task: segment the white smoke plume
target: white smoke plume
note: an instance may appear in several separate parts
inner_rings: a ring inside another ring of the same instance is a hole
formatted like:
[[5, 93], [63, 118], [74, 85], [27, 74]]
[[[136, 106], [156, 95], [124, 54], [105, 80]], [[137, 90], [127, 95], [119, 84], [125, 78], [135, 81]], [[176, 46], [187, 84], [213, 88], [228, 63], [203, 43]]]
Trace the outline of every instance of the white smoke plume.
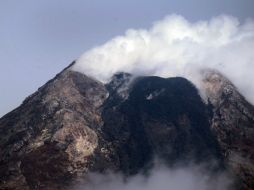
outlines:
[[213, 18], [208, 21], [200, 21], [193, 23], [178, 15], [171, 15], [162, 20], [157, 22], [148, 30], [142, 29], [135, 30], [133, 29], [128, 30], [124, 36], [118, 36], [101, 46], [92, 49], [81, 56], [73, 67], [74, 70], [84, 73], [106, 83], [115, 72], [128, 72], [137, 75], [155, 75], [163, 77], [182, 76], [190, 80], [198, 86], [198, 71], [203, 68], [217, 69], [228, 78], [231, 80], [248, 101], [254, 105], [254, 21], [250, 19], [245, 21], [244, 23], [240, 23], [237, 18], [224, 15]]
[[227, 174], [222, 172], [218, 174], [211, 174], [205, 170], [203, 166], [197, 166], [181, 167], [170, 169], [165, 166], [161, 165], [156, 167], [152, 169], [148, 175], [137, 174], [137, 175], [127, 178], [119, 173], [110, 173], [104, 174], [92, 173], [88, 175], [88, 179], [86, 183], [71, 189], [78, 190], [137, 190], [200, 190], [227, 190], [232, 189], [232, 178]]

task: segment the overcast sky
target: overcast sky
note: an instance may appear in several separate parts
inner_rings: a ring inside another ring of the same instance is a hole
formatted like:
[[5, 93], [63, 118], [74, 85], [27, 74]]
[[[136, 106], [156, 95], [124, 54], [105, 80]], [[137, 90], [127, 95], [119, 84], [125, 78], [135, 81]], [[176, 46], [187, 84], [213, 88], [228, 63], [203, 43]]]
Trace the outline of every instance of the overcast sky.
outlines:
[[77, 58], [85, 51], [93, 47], [104, 43], [116, 35], [122, 35], [128, 28], [149, 28], [155, 20], [159, 20], [170, 14], [180, 14], [190, 21], [205, 20], [221, 14], [227, 14], [239, 18], [241, 22], [247, 18], [254, 18], [254, 0], [179, 0], [175, 1], [167, 0], [130, 0], [126, 1], [118, 0], [37, 0], [0, 0], [0, 109], [0, 117], [19, 105], [25, 97], [29, 95], [69, 64], [73, 60]]

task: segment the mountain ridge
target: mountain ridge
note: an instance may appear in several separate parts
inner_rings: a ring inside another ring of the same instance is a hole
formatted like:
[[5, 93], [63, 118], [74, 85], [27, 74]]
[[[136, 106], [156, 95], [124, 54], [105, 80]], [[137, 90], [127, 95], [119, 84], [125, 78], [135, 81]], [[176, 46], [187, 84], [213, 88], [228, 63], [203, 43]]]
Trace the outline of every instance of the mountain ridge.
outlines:
[[180, 160], [186, 163], [191, 160], [200, 163], [209, 160], [216, 160], [217, 165], [209, 169], [227, 169], [235, 175], [238, 181], [237, 189], [251, 189], [254, 185], [253, 145], [254, 129], [253, 119], [254, 115], [254, 108], [239, 94], [234, 86], [227, 79], [217, 72], [209, 70], [204, 76], [202, 81], [209, 101], [205, 104], [194, 85], [186, 79], [179, 77], [166, 79], [158, 77], [139, 77], [133, 78], [129, 73], [117, 73], [108, 84], [104, 84], [83, 74], [71, 70], [75, 61], [25, 100], [20, 106], [0, 119], [0, 189], [64, 189], [84, 178], [88, 172], [102, 172], [106, 170], [121, 171], [127, 175], [132, 175], [149, 166], [155, 156], [160, 156], [170, 167]]

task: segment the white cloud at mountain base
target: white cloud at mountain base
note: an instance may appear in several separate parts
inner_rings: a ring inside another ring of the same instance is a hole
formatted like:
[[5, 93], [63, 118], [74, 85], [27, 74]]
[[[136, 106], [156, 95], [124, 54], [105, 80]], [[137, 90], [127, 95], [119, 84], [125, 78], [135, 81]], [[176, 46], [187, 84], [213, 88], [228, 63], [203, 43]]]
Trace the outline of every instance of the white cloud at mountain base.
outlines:
[[87, 180], [85, 184], [74, 187], [71, 189], [78, 190], [106, 190], [104, 189], [113, 190], [162, 190], [166, 189], [171, 190], [223, 190], [232, 189], [232, 179], [227, 173], [221, 172], [214, 174], [209, 173], [202, 165], [197, 166], [197, 165], [173, 168], [170, 169], [163, 165], [154, 167], [150, 172], [149, 175], [145, 175], [139, 174], [126, 178], [120, 173], [115, 173], [109, 172], [105, 174], [97, 173], [91, 173], [87, 176]]

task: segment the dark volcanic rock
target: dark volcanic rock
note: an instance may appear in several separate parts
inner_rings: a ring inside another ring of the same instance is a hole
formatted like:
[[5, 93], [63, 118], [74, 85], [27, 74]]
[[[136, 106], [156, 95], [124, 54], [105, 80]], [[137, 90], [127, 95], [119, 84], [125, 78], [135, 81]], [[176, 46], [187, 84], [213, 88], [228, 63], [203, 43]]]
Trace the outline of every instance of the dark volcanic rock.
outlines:
[[151, 158], [155, 155], [166, 161], [167, 164], [172, 165], [178, 162], [189, 162], [191, 161], [199, 163], [203, 161], [216, 160], [221, 164], [222, 159], [217, 141], [210, 130], [209, 117], [209, 109], [202, 101], [195, 87], [190, 82], [183, 78], [173, 78], [165, 79], [157, 77], [143, 77], [135, 79], [129, 91], [128, 99], [120, 101], [117, 93], [110, 93], [114, 96], [110, 96], [105, 103], [102, 116], [104, 122], [103, 131], [107, 136], [108, 141], [112, 141], [113, 144], [119, 157], [120, 165], [121, 170], [130, 174], [135, 173], [151, 161]]
[[104, 172], [109, 169], [131, 175], [150, 167], [154, 158], [158, 157], [170, 167], [178, 163], [202, 163], [212, 161], [218, 163], [207, 168], [212, 171], [223, 170], [229, 168], [240, 180], [239, 184], [244, 184], [246, 188], [253, 188], [253, 115], [253, 109], [235, 89], [233, 85], [220, 75], [215, 76], [213, 72], [206, 74], [203, 82], [211, 104], [205, 104], [200, 97], [197, 90], [188, 80], [179, 77], [166, 79], [155, 77], [144, 77], [134, 78], [128, 73], [119, 73], [113, 76], [111, 82], [105, 85], [84, 75], [67, 68], [25, 100], [21, 106], [0, 119], [0, 189], [66, 189], [71, 185], [84, 179], [88, 171]]

